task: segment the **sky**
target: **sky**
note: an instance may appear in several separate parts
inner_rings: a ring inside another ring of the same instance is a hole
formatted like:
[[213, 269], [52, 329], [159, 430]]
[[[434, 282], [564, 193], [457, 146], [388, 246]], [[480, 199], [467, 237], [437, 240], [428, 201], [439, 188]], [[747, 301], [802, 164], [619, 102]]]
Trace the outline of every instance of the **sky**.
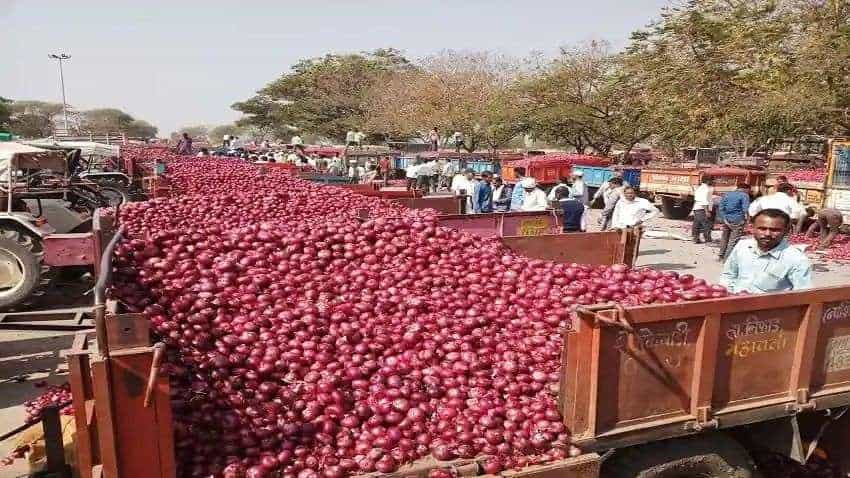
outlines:
[[47, 54], [63, 52], [73, 56], [64, 66], [67, 102], [78, 110], [113, 106], [156, 125], [162, 137], [183, 126], [225, 124], [240, 117], [229, 105], [247, 98], [289, 69], [297, 60], [332, 53], [367, 51], [385, 47], [398, 48], [413, 60], [447, 49], [480, 51], [485, 49], [519, 57], [537, 51], [552, 57], [560, 46], [592, 40], [608, 40], [614, 48], [623, 48], [631, 32], [656, 19], [669, 0], [504, 0], [406, 1], [338, 0], [278, 1], [112, 0], [108, 1], [0, 0], [0, 96], [15, 99], [32, 99], [61, 102], [57, 64]]

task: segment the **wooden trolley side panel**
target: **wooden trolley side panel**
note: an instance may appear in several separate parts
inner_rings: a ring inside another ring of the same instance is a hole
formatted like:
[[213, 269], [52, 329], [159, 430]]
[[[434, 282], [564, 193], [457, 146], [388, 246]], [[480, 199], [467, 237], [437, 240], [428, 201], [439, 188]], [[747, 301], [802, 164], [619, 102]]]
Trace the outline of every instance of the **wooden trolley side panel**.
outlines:
[[[837, 287], [797, 292], [735, 297], [686, 303], [650, 305], [625, 309], [620, 317], [615, 310], [596, 307], [599, 312], [581, 311], [577, 330], [566, 334], [559, 402], [566, 426], [572, 431], [575, 442], [589, 450], [638, 443], [690, 433], [706, 428], [724, 427], [781, 417], [804, 410], [850, 404], [850, 311], [850, 287]], [[616, 326], [618, 318], [629, 326]]]
[[616, 231], [610, 231], [583, 233], [549, 234], [538, 236], [506, 236], [502, 238], [503, 243], [514, 252], [531, 258], [547, 260], [563, 263], [575, 263], [595, 265], [609, 265], [617, 263], [623, 263], [633, 266], [635, 262], [639, 246], [640, 236], [640, 230], [625, 230], [620, 232]]

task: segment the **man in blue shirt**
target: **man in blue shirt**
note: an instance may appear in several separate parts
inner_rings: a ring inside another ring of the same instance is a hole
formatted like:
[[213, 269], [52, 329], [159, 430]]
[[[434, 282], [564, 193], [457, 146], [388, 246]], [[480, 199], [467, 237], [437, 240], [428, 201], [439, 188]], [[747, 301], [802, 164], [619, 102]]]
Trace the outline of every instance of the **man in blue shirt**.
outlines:
[[519, 185], [525, 175], [525, 168], [519, 167], [514, 169], [516, 183], [512, 191], [512, 194], [509, 209], [513, 211], [517, 211], [521, 208], [525, 195], [525, 190]]
[[742, 239], [732, 251], [727, 259], [719, 282], [733, 292], [764, 293], [812, 288], [811, 272], [812, 265], [803, 252], [789, 244], [786, 238], [791, 226], [791, 218], [786, 212], [776, 209], [763, 209], [753, 219], [753, 238]]
[[481, 180], [475, 185], [473, 195], [473, 209], [475, 213], [488, 213], [493, 212], [493, 192], [491, 184], [492, 173], [485, 171], [481, 175]]
[[722, 222], [722, 233], [718, 258], [721, 262], [726, 259], [728, 255], [735, 247], [742, 235], [747, 221], [747, 212], [750, 204], [749, 185], [745, 183], [738, 183], [736, 190], [728, 192], [723, 195], [718, 208], [718, 213], [719, 217]]

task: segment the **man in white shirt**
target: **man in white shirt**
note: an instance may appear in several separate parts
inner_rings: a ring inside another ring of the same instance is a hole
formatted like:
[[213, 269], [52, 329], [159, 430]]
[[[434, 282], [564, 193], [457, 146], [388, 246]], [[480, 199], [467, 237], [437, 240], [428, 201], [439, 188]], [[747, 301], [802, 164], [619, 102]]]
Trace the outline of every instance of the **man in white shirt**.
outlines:
[[694, 193], [693, 219], [692, 228], [692, 236], [694, 243], [698, 244], [702, 243], [700, 236], [702, 236], [707, 244], [712, 242], [711, 232], [714, 224], [709, 220], [713, 204], [713, 186], [714, 182], [712, 178], [708, 176], [703, 176], [701, 183], [696, 189]]
[[454, 164], [452, 160], [446, 160], [441, 170], [441, 186], [444, 188], [450, 188], [453, 178], [457, 172]]
[[462, 173], [458, 173], [452, 180], [451, 191], [456, 195], [466, 194], [466, 209], [467, 213], [473, 213], [473, 207], [472, 196], [474, 192], [476, 182], [474, 178], [474, 171], [467, 169]]
[[567, 196], [572, 196], [568, 178], [560, 178], [559, 183], [552, 188], [549, 192], [547, 196], [547, 200], [551, 202], [558, 201], [561, 196], [559, 195], [561, 190], [564, 189], [571, 193]]
[[419, 166], [417, 170], [417, 189], [421, 190], [424, 193], [428, 193], [430, 190], [430, 186], [431, 176], [433, 175], [434, 167], [434, 163], [427, 160]]
[[[608, 181], [603, 183], [597, 190], [589, 202], [594, 203], [597, 199], [602, 198], [604, 202], [607, 195], [611, 194], [611, 190], [626, 186], [631, 186], [628, 182], [623, 179], [621, 174], [619, 171], [615, 171], [612, 176]], [[609, 181], [614, 178], [619, 178], [622, 182], [616, 186]]]
[[[624, 182], [622, 178], [614, 175], [604, 186], [607, 186], [602, 195], [604, 202], [604, 207], [599, 219], [601, 228], [602, 231], [609, 229], [612, 224], [612, 219], [614, 210], [618, 202], [620, 201], [624, 187]], [[601, 187], [599, 191], [603, 191]]]
[[646, 222], [651, 220], [659, 215], [659, 210], [646, 199], [637, 197], [634, 188], [630, 187], [625, 187], [622, 192], [622, 197], [618, 200], [613, 212], [611, 223], [612, 229], [620, 229], [640, 226]]
[[585, 206], [589, 206], [589, 197], [588, 190], [583, 180], [583, 172], [579, 170], [572, 172], [572, 176], [571, 197], [572, 197], [582, 202]]
[[453, 141], [455, 146], [456, 152], [460, 152], [460, 148], [465, 147], [465, 139], [463, 133], [459, 131], [456, 131], [453, 136]]
[[405, 174], [407, 182], [407, 190], [411, 190], [415, 187], [418, 174], [418, 170], [420, 167], [419, 160], [411, 160], [405, 170]]
[[788, 183], [778, 184], [776, 192], [762, 197], [752, 202], [748, 209], [749, 216], [753, 217], [761, 211], [765, 209], [777, 209], [783, 211], [789, 215], [795, 227], [792, 228], [793, 231], [799, 232], [807, 216], [806, 209], [795, 199], [796, 193], [793, 186]]
[[548, 207], [548, 201], [546, 193], [537, 187], [536, 180], [532, 177], [525, 177], [520, 182], [519, 186], [523, 188], [524, 192], [522, 203], [519, 209], [521, 211], [527, 212], [532, 211], [545, 211]]

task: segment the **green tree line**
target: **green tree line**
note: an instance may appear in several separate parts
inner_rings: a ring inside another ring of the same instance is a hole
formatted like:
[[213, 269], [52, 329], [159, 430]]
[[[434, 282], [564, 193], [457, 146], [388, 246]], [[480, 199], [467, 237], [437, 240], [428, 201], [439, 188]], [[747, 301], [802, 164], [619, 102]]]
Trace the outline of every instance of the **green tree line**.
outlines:
[[609, 153], [614, 149], [629, 150], [635, 143], [649, 142], [672, 151], [684, 146], [730, 145], [743, 148], [757, 146], [770, 138], [809, 134], [848, 135], [850, 124], [850, 3], [838, 0], [692, 0], [663, 10], [658, 20], [633, 34], [623, 51], [613, 51], [604, 40], [562, 47], [555, 58], [507, 58], [487, 52], [443, 51], [417, 61], [408, 60], [401, 52], [391, 49], [302, 60], [250, 98], [231, 106], [244, 114], [237, 124], [269, 137], [287, 140], [294, 132], [342, 141], [347, 131], [359, 128], [375, 140], [423, 135], [435, 126], [448, 138], [455, 130], [465, 133], [467, 148], [500, 148], [525, 137], [585, 152]]
[[[54, 132], [55, 126], [61, 120], [62, 104], [35, 100], [13, 100], [0, 97], [0, 129], [4, 129], [24, 138], [38, 138], [50, 136]], [[69, 107], [69, 134], [110, 134], [123, 133], [131, 137], [151, 138], [156, 136], [158, 129], [147, 121], [135, 118], [122, 110], [111, 108], [94, 109], [78, 112]]]

